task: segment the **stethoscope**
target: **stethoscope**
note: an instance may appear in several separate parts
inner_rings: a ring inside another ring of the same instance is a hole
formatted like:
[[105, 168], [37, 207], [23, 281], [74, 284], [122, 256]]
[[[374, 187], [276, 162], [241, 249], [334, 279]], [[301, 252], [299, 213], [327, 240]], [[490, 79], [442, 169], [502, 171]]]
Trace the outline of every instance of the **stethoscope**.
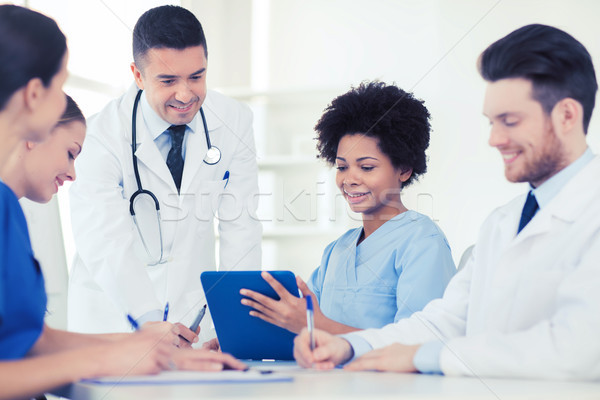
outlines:
[[[132, 158], [135, 177], [138, 189], [130, 198], [130, 211], [142, 242], [149, 259], [153, 259], [151, 253], [142, 233], [138, 223], [135, 211], [135, 201], [145, 195], [149, 197], [154, 203], [157, 214], [157, 220], [160, 244], [160, 255], [157, 261], [148, 263], [148, 265], [155, 265], [167, 262], [163, 258], [163, 240], [161, 224], [160, 206], [157, 197], [150, 191], [142, 188], [141, 180], [139, 174], [136, 152], [137, 143], [136, 142], [136, 124], [137, 110], [140, 98], [143, 91], [139, 90], [135, 99], [132, 112]], [[215, 146], [212, 146], [209, 135], [205, 115], [201, 106], [200, 111], [202, 119], [207, 146], [207, 152], [203, 161], [209, 165], [215, 165], [221, 160], [221, 150]]]

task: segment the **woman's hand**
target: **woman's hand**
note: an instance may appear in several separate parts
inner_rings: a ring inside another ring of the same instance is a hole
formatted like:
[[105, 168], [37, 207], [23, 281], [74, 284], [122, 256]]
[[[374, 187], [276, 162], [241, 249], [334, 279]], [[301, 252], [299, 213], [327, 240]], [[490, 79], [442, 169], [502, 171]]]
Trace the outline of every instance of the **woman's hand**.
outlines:
[[169, 322], [147, 322], [142, 327], [142, 331], [150, 331], [162, 336], [161, 340], [169, 342], [176, 347], [187, 348], [191, 348], [193, 343], [199, 342], [198, 332], [194, 332], [182, 324], [178, 323], [173, 324]]
[[183, 348], [192, 348], [192, 343], [198, 343], [199, 339], [198, 335], [200, 331], [200, 327], [199, 326], [196, 332], [191, 330], [183, 324], [179, 323], [173, 324], [173, 329], [178, 331], [178, 335], [181, 340], [178, 347]]
[[89, 365], [93, 364], [93, 371], [85, 377], [91, 377], [111, 375], [135, 375], [154, 374], [172, 367], [171, 359], [173, 352], [177, 349], [173, 345], [174, 335], [171, 331], [164, 328], [153, 327], [149, 329], [144, 329], [129, 335], [123, 339], [97, 346], [92, 346], [80, 350], [78, 361], [83, 362]]
[[[261, 276], [275, 291], [281, 300], [275, 300], [269, 297], [248, 289], [243, 289], [239, 292], [244, 296], [248, 297], [241, 300], [241, 303], [255, 309], [249, 312], [251, 316], [257, 317], [295, 333], [299, 333], [307, 325], [306, 316], [306, 302], [305, 298], [300, 298], [293, 295], [284, 288], [272, 275], [267, 272], [262, 272]], [[298, 286], [304, 297], [309, 295], [312, 296], [316, 317], [320, 312], [316, 297], [300, 277], [296, 277]]]
[[217, 337], [203, 343], [202, 345], [202, 349], [207, 350], [220, 352], [220, 345]]
[[246, 365], [229, 354], [226, 353], [210, 351], [205, 349], [176, 349], [172, 357], [173, 367], [183, 370], [212, 371], [219, 371], [225, 369], [243, 370], [248, 369]]

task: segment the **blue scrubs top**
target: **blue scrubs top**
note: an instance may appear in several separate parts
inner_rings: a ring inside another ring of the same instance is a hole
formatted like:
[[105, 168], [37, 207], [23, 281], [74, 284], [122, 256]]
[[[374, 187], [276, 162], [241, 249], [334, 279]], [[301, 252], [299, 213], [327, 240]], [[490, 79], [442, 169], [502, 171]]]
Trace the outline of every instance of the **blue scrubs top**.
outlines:
[[23, 358], [38, 339], [42, 332], [47, 301], [42, 272], [33, 255], [25, 217], [16, 196], [4, 183], [0, 182], [0, 224], [1, 228], [0, 239], [0, 360], [7, 360]]
[[456, 271], [449, 246], [444, 234], [434, 222], [426, 216], [409, 210], [386, 222], [357, 246], [356, 244], [362, 232], [362, 227], [350, 230], [335, 241], [328, 245], [324, 252], [321, 264], [313, 273], [308, 283], [309, 288], [315, 293], [321, 309], [325, 316], [338, 322], [361, 329], [378, 328], [407, 317], [420, 310], [433, 299], [441, 297], [449, 281]]

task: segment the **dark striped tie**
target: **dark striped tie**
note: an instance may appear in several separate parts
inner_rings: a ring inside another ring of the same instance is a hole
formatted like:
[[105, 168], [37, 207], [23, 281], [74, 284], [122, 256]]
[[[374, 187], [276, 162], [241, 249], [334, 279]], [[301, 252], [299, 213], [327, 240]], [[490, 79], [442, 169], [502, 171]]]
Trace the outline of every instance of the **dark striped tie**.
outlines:
[[173, 125], [168, 128], [168, 132], [170, 133], [172, 141], [171, 148], [168, 154], [166, 162], [171, 173], [179, 194], [181, 184], [184, 162], [182, 155], [182, 146], [186, 125]]
[[518, 230], [517, 235], [525, 227], [537, 212], [539, 210], [539, 206], [536, 199], [534, 194], [530, 191], [527, 197], [527, 199], [523, 208]]

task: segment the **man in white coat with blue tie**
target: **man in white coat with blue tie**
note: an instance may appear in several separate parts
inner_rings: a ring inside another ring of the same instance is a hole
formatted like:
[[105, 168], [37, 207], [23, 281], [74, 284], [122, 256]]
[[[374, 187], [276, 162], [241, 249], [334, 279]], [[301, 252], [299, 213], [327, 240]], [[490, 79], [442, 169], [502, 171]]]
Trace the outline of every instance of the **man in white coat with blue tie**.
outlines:
[[[207, 62], [207, 45], [201, 24], [191, 12], [178, 6], [161, 6], [143, 13], [133, 31], [133, 61], [131, 68], [136, 83], [123, 96], [114, 100], [88, 121], [88, 138], [76, 165], [78, 179], [71, 189], [72, 222], [77, 253], [70, 276], [68, 310], [68, 329], [88, 333], [129, 331], [128, 313], [140, 324], [164, 319], [189, 325], [205, 302], [200, 281], [200, 272], [216, 269], [214, 219], [218, 220], [220, 252], [219, 263], [221, 269], [259, 269], [261, 262], [261, 225], [255, 215], [258, 189], [256, 156], [252, 127], [252, 114], [248, 107], [206, 88]], [[202, 324], [205, 333], [211, 322], [208, 316]]]
[[504, 162], [506, 178], [512, 182], [528, 182], [532, 190], [494, 211], [483, 224], [472, 255], [464, 268], [450, 281], [443, 298], [432, 301], [420, 312], [386, 327], [348, 334], [341, 337], [315, 331], [316, 350], [310, 351], [308, 332], [304, 331], [295, 340], [295, 355], [300, 365], [327, 368], [350, 361], [345, 368], [353, 370], [370, 369], [403, 372], [423, 372], [484, 377], [512, 377], [589, 380], [600, 379], [600, 197], [600, 159], [593, 155], [586, 144], [586, 134], [594, 106], [597, 84], [591, 57], [583, 45], [567, 33], [549, 26], [529, 25], [515, 31], [491, 45], [482, 54], [479, 61], [480, 73], [488, 83], [484, 103], [484, 113], [491, 123], [490, 145], [498, 149]]

